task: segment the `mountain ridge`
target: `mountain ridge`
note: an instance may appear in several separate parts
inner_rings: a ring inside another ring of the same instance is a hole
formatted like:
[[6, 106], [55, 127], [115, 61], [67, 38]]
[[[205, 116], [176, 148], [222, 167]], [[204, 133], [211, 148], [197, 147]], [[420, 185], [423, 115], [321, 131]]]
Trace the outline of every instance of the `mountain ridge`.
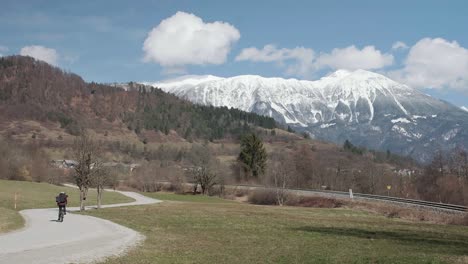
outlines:
[[390, 150], [400, 154], [413, 156], [421, 161], [428, 161], [437, 149], [467, 148], [466, 141], [468, 137], [462, 128], [468, 129], [468, 113], [460, 108], [423, 93], [418, 90], [397, 82], [381, 74], [363, 70], [348, 71], [339, 70], [314, 81], [263, 77], [256, 75], [243, 75], [226, 78], [213, 76], [198, 78], [196, 83], [179, 83], [169, 81], [149, 84], [201, 105], [226, 106], [271, 117], [278, 121], [289, 125], [300, 131], [307, 132], [313, 137], [338, 143], [348, 139], [359, 145], [380, 150]]

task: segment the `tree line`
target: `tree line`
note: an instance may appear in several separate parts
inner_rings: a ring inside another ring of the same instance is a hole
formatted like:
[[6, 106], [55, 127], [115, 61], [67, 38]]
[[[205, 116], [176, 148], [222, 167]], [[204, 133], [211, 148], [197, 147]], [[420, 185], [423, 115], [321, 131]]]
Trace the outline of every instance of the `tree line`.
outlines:
[[202, 139], [213, 140], [228, 137], [237, 138], [256, 127], [271, 129], [277, 126], [276, 122], [272, 118], [225, 107], [218, 108], [209, 106], [195, 105], [159, 89], [135, 83], [129, 83], [126, 91], [121, 88], [103, 84], [84, 82], [82, 78], [75, 74], [66, 72], [41, 61], [29, 57], [19, 56], [0, 57], [0, 107], [3, 119], [13, 120], [26, 118], [41, 121], [48, 121], [57, 122], [68, 133], [72, 135], [78, 135], [83, 128], [92, 129], [98, 127], [105, 121], [109, 124], [117, 122], [125, 125], [130, 130], [141, 136], [143, 130], [149, 130], [161, 132], [167, 135], [173, 130], [180, 136], [188, 140]]

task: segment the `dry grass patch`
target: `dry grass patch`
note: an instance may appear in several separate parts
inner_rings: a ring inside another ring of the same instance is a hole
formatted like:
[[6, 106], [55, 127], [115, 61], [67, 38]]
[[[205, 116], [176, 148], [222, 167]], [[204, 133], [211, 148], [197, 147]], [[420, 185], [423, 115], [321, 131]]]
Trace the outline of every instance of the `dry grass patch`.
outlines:
[[316, 196], [306, 196], [308, 197], [300, 196], [291, 196], [286, 203], [287, 205], [292, 206], [308, 207], [321, 208], [337, 208], [342, 207], [346, 204], [348, 204], [343, 200], [342, 200], [331, 198]]
[[437, 211], [430, 209], [420, 208], [411, 206], [399, 205], [381, 202], [353, 201], [346, 205], [350, 208], [357, 209], [378, 214], [383, 215], [389, 218], [399, 218], [407, 220], [428, 222], [438, 224], [442, 224], [463, 225], [468, 226], [468, 214], [447, 212], [448, 211]]

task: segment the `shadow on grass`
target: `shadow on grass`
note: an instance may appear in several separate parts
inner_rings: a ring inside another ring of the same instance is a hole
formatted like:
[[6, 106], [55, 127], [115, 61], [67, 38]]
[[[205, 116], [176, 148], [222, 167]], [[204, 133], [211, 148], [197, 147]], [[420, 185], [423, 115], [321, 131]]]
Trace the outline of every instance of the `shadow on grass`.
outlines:
[[414, 246], [416, 251], [432, 252], [433, 254], [436, 247], [438, 252], [444, 252], [445, 254], [466, 255], [468, 254], [468, 236], [455, 235], [453, 234], [447, 235], [440, 233], [417, 232], [405, 230], [395, 231], [377, 231], [355, 228], [337, 228], [325, 227], [306, 226], [302, 227], [296, 228], [294, 230], [298, 231], [319, 233], [324, 235], [339, 236], [347, 236], [367, 239], [384, 240], [392, 240], [401, 242], [408, 246]]

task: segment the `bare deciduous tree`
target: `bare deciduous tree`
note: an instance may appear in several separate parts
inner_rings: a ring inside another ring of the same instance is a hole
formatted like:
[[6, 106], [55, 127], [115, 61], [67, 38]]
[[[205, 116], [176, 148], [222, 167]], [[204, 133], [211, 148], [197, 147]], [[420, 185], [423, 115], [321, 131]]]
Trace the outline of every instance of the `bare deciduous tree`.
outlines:
[[102, 163], [100, 159], [100, 148], [85, 131], [81, 131], [79, 136], [75, 140], [73, 146], [73, 156], [77, 162], [73, 176], [76, 184], [80, 191], [80, 211], [85, 211], [85, 201], [87, 197], [88, 191], [95, 179], [96, 175], [102, 173]]
[[[190, 173], [191, 173], [194, 179], [195, 183], [196, 186], [200, 185], [202, 194], [209, 194], [210, 191], [212, 187], [216, 184], [216, 180], [217, 176], [215, 173], [211, 172], [207, 166], [198, 166], [200, 167], [195, 167], [190, 169]], [[195, 192], [196, 190], [194, 186], [194, 188]]]
[[111, 173], [109, 169], [102, 166], [102, 164], [98, 164], [101, 162], [96, 162], [93, 168], [93, 175], [94, 175], [93, 179], [92, 179], [97, 191], [97, 208], [101, 208], [102, 200], [102, 195], [104, 191], [104, 187], [110, 185], [112, 185], [115, 181], [115, 175]]
[[274, 185], [277, 203], [277, 204], [281, 206], [285, 204], [287, 200], [288, 196], [288, 189], [291, 183], [295, 177], [296, 172], [295, 168], [295, 164], [288, 154], [284, 153], [279, 153], [271, 156], [270, 164], [268, 165], [269, 177], [270, 177], [269, 181]]
[[217, 174], [215, 173], [213, 168], [216, 161], [213, 157], [208, 147], [201, 145], [193, 145], [189, 153], [189, 159], [194, 166], [188, 171], [194, 182], [194, 187], [193, 191], [196, 192], [198, 185], [200, 185], [202, 194], [209, 194], [212, 187], [216, 184]]

